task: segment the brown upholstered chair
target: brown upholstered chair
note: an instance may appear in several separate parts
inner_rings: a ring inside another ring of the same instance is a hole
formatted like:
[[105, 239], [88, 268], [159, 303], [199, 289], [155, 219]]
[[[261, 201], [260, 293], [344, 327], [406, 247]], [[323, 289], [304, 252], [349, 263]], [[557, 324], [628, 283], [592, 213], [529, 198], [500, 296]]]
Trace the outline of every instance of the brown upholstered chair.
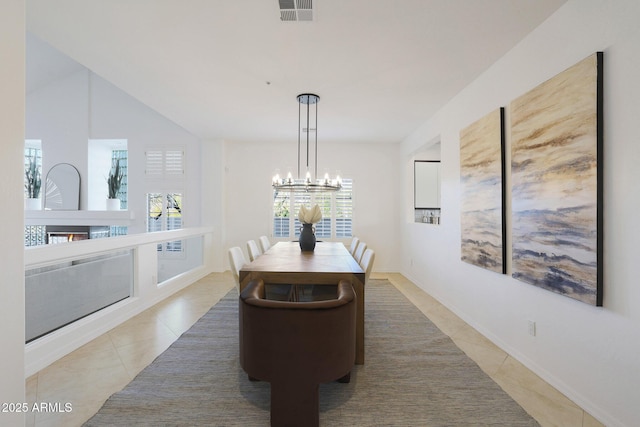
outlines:
[[323, 301], [299, 302], [266, 300], [263, 280], [254, 280], [247, 285], [240, 295], [239, 315], [240, 361], [242, 367], [251, 379], [271, 382], [271, 426], [319, 426], [319, 384], [337, 380], [348, 383], [355, 358], [356, 297], [351, 284], [347, 281], [341, 281], [337, 286], [337, 298]]

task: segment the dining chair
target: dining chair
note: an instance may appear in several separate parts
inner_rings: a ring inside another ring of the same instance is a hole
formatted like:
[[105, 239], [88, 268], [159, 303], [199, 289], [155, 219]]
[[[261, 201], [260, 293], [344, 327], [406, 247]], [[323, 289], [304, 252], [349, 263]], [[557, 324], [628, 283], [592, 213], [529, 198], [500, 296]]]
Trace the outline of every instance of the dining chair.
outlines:
[[357, 237], [353, 237], [353, 239], [352, 239], [349, 251], [353, 257], [353, 254], [354, 256], [357, 247], [360, 241]]
[[333, 299], [324, 301], [306, 302], [272, 301], [265, 299], [265, 283], [258, 278], [249, 282], [240, 295], [239, 302], [239, 359], [241, 367], [248, 375], [250, 379], [270, 382], [270, 417], [272, 426], [319, 426], [319, 385], [337, 380], [343, 383], [349, 383], [356, 355], [356, 321], [357, 303], [356, 296], [350, 281], [342, 280], [337, 285], [337, 292]]
[[371, 273], [375, 257], [375, 252], [371, 249], [366, 249], [362, 257], [360, 264], [362, 268], [365, 272], [365, 286]]
[[260, 236], [259, 238], [259, 242], [261, 247], [262, 253], [266, 252], [271, 246], [271, 245], [267, 236]]
[[255, 240], [249, 240], [247, 243], [247, 250], [249, 255], [250, 261], [253, 261], [262, 254]]
[[[271, 300], [286, 301], [291, 300], [294, 290], [294, 286], [287, 284], [266, 284], [265, 286], [267, 298]], [[247, 243], [247, 248], [250, 260], [253, 261], [265, 252], [259, 249], [255, 240], [249, 240]], [[243, 258], [243, 264], [238, 267], [238, 278], [236, 278], [238, 282], [238, 290], [239, 288], [239, 271], [246, 262]], [[259, 238], [262, 247], [262, 237], [266, 240], [267, 244], [269, 244], [268, 240], [265, 235]]]
[[358, 245], [356, 250], [353, 256], [356, 261], [356, 262], [360, 263], [361, 260], [364, 253], [367, 248], [367, 246], [365, 242], [360, 242]]
[[231, 267], [231, 270], [235, 280], [238, 292], [239, 292], [240, 288], [239, 275], [240, 269], [246, 264], [246, 260], [242, 251], [241, 247], [233, 247], [229, 249], [229, 255]]

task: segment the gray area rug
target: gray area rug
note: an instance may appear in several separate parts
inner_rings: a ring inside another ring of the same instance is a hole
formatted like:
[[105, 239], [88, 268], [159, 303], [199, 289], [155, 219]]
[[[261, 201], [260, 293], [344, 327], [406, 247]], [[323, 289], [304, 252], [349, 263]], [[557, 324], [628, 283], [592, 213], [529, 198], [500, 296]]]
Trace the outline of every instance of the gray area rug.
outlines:
[[[355, 367], [349, 384], [333, 383], [320, 385], [320, 424], [325, 426], [538, 426], [536, 422], [448, 338], [436, 327], [400, 292], [386, 280], [370, 280], [366, 287], [365, 365]], [[269, 426], [270, 385], [264, 382], [250, 382], [239, 365], [238, 346], [238, 297], [235, 288], [121, 391], [111, 396], [85, 426]]]

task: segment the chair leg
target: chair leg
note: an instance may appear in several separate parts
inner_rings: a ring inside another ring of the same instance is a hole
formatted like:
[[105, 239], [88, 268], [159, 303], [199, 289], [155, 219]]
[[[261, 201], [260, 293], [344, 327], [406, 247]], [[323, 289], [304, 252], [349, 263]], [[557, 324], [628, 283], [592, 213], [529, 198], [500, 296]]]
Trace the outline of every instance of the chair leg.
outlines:
[[337, 382], [342, 383], [349, 383], [350, 381], [351, 371], [344, 376], [338, 379]]
[[315, 427], [319, 426], [319, 384], [284, 381], [282, 382], [271, 383], [271, 427], [292, 427], [296, 426]]

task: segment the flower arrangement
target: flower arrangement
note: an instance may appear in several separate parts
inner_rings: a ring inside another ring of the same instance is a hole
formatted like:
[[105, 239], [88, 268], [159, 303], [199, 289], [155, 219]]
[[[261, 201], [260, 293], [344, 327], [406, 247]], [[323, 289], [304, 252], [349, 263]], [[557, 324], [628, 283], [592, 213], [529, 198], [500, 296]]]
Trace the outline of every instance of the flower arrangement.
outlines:
[[39, 198], [41, 187], [41, 173], [37, 165], [35, 156], [34, 154], [34, 158], [29, 158], [29, 164], [25, 171], [25, 177], [26, 179], [25, 186], [27, 193], [27, 198]]
[[302, 205], [299, 211], [298, 216], [299, 221], [304, 224], [314, 224], [318, 222], [322, 219], [322, 213], [320, 208], [317, 204], [312, 208], [308, 209], [306, 206]]
[[120, 159], [115, 160], [115, 166], [110, 170], [109, 175], [107, 180], [108, 186], [108, 199], [117, 199], [117, 194], [120, 189], [122, 182], [123, 177], [123, 173], [120, 169]]

